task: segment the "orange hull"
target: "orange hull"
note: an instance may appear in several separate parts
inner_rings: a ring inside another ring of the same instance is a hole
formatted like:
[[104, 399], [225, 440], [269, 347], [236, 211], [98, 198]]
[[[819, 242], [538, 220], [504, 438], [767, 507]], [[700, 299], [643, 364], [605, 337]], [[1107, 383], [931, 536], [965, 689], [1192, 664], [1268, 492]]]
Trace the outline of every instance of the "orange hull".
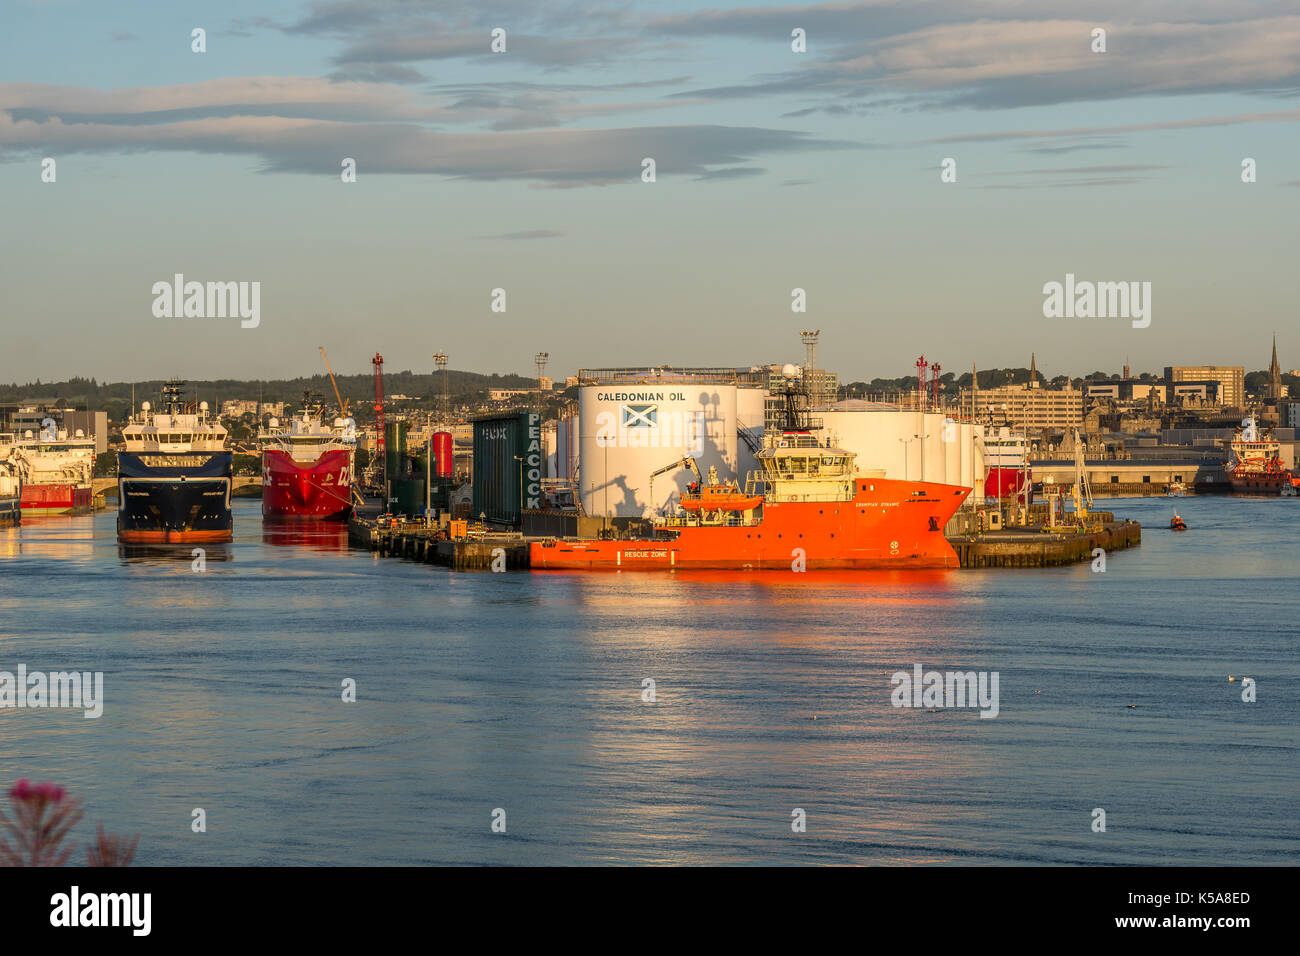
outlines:
[[233, 540], [233, 532], [229, 530], [123, 530], [118, 532], [118, 540], [127, 543], [180, 543], [203, 542], [228, 542]]
[[944, 526], [971, 491], [968, 487], [882, 479], [857, 479], [855, 497], [848, 501], [792, 501], [763, 503], [761, 520], [752, 525], [671, 528], [654, 539], [534, 542], [529, 548], [532, 569], [659, 569], [694, 568], [731, 569], [743, 568], [791, 570], [798, 565], [808, 569], [835, 568], [957, 568], [960, 560], [943, 534]]

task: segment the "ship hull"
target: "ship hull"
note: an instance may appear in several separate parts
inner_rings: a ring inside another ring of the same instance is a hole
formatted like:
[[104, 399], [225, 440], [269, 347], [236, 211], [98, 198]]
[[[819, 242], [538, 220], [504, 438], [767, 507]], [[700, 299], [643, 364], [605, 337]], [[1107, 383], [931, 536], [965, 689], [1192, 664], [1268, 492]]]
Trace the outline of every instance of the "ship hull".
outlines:
[[1023, 499], [1025, 495], [1025, 484], [1029, 485], [1029, 498], [1032, 502], [1032, 470], [1009, 467], [996, 467], [989, 468], [985, 484], [985, 496], [991, 498], [1012, 498]]
[[162, 543], [217, 542], [233, 540], [233, 524], [230, 502], [232, 483], [232, 453], [224, 451], [177, 455], [155, 455], [120, 452], [118, 456], [119, 472], [119, 504], [117, 530], [119, 541], [131, 543]]
[[91, 510], [92, 491], [90, 487], [71, 482], [56, 482], [52, 483], [24, 483], [21, 495], [21, 510], [28, 515], [55, 515], [87, 512]]
[[532, 569], [582, 569], [587, 570], [766, 569], [790, 571], [797, 569], [957, 568], [960, 560], [942, 530], [971, 489], [940, 484], [873, 479], [858, 481], [854, 499], [846, 501], [765, 502], [760, 522], [746, 526], [682, 527], [675, 539], [561, 541], [531, 543], [530, 562]]
[[353, 472], [353, 456], [351, 450], [334, 450], [323, 453], [314, 463], [297, 462], [286, 452], [266, 449], [263, 453], [263, 487], [262, 510], [263, 518], [277, 520], [346, 521], [351, 513], [351, 480]]
[[1289, 472], [1248, 472], [1244, 473], [1229, 473], [1229, 483], [1234, 494], [1280, 496], [1285, 487], [1295, 488], [1295, 481]]

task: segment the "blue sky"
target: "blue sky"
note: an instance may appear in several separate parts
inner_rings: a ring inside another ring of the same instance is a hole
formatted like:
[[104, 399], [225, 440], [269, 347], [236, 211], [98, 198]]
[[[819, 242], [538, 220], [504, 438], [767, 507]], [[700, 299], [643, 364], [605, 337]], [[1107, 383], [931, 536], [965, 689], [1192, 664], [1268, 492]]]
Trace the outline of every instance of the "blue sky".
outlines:
[[[613, 365], [735, 365], [800, 359], [799, 328], [822, 328], [821, 361], [848, 379], [906, 375], [919, 353], [951, 370], [1025, 364], [1032, 350], [1047, 375], [1210, 362], [1264, 368], [1275, 329], [1284, 368], [1300, 365], [1294, 327], [1297, 201], [1300, 196], [1300, 2], [967, 2], [956, 0], [695, 6], [676, 2], [338, 0], [324, 3], [0, 2], [0, 279], [4, 287], [0, 380], [260, 377], [315, 373], [323, 344], [338, 371], [361, 372], [377, 350], [396, 368], [427, 369], [440, 348], [458, 369], [530, 372], [535, 351], [550, 351], [552, 374]], [[1042, 286], [1070, 272], [1084, 280], [1152, 282], [1152, 325], [1139, 330], [1123, 319], [1044, 319]], [[236, 319], [155, 319], [151, 286], [180, 272], [193, 281], [261, 281], [261, 325], [243, 330]], [[357, 159], [358, 182], [340, 182], [341, 158]], [[808, 314], [790, 312], [793, 287], [807, 290]], [[942, 158], [957, 160], [957, 183], [939, 182]], [[494, 27], [507, 30], [507, 53], [488, 51]], [[790, 51], [793, 28], [807, 30], [808, 53]], [[1107, 53], [1091, 52], [1093, 27], [1107, 29]], [[490, 312], [491, 289], [506, 289], [507, 312]], [[657, 182], [641, 182], [642, 157], [656, 158]], [[192, 28], [207, 30], [207, 53], [191, 52]], [[1256, 159], [1258, 182], [1241, 182], [1242, 158]], [[56, 159], [57, 182], [41, 182], [42, 158]]]

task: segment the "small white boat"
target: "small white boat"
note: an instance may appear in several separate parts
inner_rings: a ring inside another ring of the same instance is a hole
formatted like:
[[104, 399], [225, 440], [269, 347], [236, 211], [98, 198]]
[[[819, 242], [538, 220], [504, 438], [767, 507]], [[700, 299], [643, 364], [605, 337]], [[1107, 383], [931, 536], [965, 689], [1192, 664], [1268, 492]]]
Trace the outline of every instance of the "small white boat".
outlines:
[[1171, 482], [1167, 487], [1166, 492], [1166, 496], [1171, 497], [1184, 497], [1185, 489], [1184, 485], [1178, 482]]

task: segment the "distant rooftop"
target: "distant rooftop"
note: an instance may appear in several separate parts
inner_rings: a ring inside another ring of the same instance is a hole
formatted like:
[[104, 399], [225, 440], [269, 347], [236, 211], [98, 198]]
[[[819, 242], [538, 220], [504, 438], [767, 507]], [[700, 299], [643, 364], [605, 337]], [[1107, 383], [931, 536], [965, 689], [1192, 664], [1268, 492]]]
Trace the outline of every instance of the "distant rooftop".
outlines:
[[616, 384], [621, 385], [652, 385], [665, 383], [704, 384], [766, 385], [767, 370], [761, 367], [756, 369], [716, 368], [698, 368], [662, 366], [658, 367], [595, 369], [580, 369], [577, 378], [580, 385]]

